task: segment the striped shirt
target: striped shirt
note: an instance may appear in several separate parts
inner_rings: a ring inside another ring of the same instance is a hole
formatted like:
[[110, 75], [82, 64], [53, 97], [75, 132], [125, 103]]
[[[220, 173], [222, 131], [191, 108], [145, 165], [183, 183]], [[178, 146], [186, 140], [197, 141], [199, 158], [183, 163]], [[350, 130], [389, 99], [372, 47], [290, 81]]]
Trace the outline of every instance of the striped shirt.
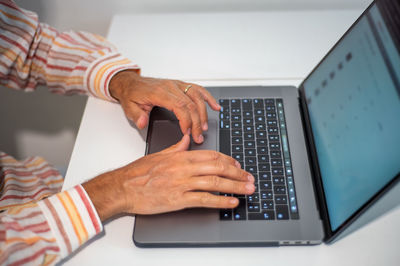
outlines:
[[[82, 186], [78, 185], [70, 190], [61, 192], [63, 179], [59, 172], [40, 157], [33, 157], [20, 162], [0, 151], [0, 265], [39, 264], [50, 265], [54, 264], [75, 250], [89, 239], [102, 231], [102, 224], [91, 201]], [[127, 69], [136, 69], [139, 73], [139, 68], [121, 55], [106, 39], [96, 35], [77, 31], [59, 32], [48, 25], [39, 22], [36, 14], [18, 7], [10, 0], [0, 0], [0, 85], [20, 90], [29, 91], [34, 90], [37, 85], [46, 85], [52, 92], [66, 95], [80, 93], [94, 96], [110, 101], [114, 101], [109, 92], [108, 87], [111, 78], [119, 71]]]

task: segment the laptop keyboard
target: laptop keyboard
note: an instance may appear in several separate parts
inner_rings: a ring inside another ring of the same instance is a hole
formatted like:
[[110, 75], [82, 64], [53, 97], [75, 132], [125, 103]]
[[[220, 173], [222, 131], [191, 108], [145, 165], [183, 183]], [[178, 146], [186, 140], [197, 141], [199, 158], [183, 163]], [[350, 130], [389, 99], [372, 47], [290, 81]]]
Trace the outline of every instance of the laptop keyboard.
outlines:
[[[220, 112], [219, 146], [221, 152], [234, 158], [239, 161], [242, 168], [254, 175], [256, 189], [254, 195], [232, 195], [239, 199], [239, 204], [237, 208], [220, 210], [220, 220], [280, 220], [299, 219], [298, 207], [293, 179], [293, 174], [287, 135], [285, 117], [282, 99], [220, 99], [219, 103], [222, 108]], [[227, 196], [233, 196], [230, 194], [221, 194]]]

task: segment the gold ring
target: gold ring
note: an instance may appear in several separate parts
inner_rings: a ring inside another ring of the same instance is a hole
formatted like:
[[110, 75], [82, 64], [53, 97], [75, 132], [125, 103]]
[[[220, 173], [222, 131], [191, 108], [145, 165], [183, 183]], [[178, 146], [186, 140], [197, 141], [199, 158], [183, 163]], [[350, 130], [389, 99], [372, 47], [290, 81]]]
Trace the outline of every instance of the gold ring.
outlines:
[[184, 90], [185, 95], [188, 91], [192, 86], [193, 85], [188, 85]]

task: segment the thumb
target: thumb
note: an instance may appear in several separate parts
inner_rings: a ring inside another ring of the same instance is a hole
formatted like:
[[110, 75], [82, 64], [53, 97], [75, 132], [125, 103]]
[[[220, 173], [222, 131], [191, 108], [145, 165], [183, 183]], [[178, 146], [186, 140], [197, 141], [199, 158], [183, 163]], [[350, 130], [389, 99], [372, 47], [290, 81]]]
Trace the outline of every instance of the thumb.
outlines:
[[163, 150], [162, 153], [168, 153], [173, 152], [186, 151], [189, 147], [190, 142], [190, 138], [189, 135], [185, 134], [179, 142], [171, 146], [170, 147]]
[[122, 106], [127, 117], [134, 122], [139, 129], [143, 129], [148, 123], [149, 119], [149, 112], [146, 111], [139, 107], [136, 103], [131, 102], [127, 104]]

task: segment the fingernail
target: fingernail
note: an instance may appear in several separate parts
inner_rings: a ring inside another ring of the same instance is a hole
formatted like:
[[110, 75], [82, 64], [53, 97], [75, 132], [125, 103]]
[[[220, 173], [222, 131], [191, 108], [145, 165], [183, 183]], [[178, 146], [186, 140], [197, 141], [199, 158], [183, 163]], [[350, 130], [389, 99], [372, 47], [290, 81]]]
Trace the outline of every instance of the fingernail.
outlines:
[[204, 139], [203, 135], [199, 135], [198, 140], [199, 143], [201, 143], [205, 140]]
[[252, 175], [248, 175], [247, 177], [249, 181], [254, 182], [255, 180], [253, 176]]
[[209, 130], [208, 129], [208, 124], [206, 121], [203, 125], [202, 129], [205, 131]]
[[241, 164], [237, 161], [235, 161], [235, 164], [237, 168], [241, 168]]
[[234, 198], [232, 198], [232, 200], [231, 198], [229, 202], [232, 204], [237, 204], [238, 203], [238, 199]]
[[255, 189], [254, 184], [249, 183], [245, 185], [246, 190], [249, 191], [253, 191]]
[[191, 128], [188, 128], [186, 132], [187, 135], [190, 135], [191, 133]]

